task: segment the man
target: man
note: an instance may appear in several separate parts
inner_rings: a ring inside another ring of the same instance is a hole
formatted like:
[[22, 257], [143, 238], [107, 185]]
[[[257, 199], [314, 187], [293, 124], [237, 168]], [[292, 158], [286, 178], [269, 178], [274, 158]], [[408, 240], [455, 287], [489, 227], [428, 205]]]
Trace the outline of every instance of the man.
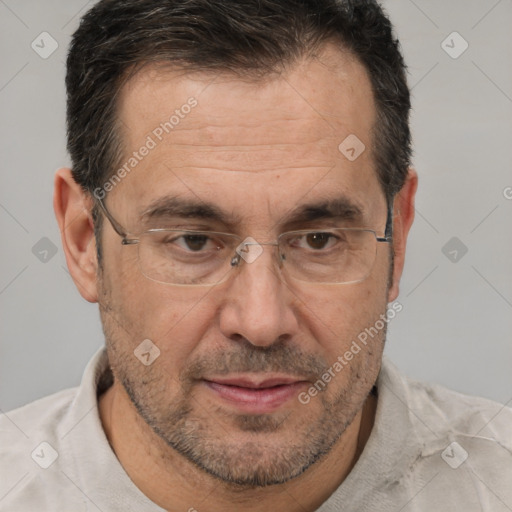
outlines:
[[68, 59], [68, 146], [74, 167], [56, 172], [54, 205], [70, 272], [82, 297], [99, 305], [107, 345], [89, 362], [81, 386], [32, 403], [1, 418], [2, 457], [0, 510], [201, 511], [285, 511], [512, 510], [512, 443], [510, 410], [498, 404], [407, 380], [382, 356], [387, 323], [401, 308], [398, 296], [407, 236], [413, 221], [417, 175], [410, 166], [409, 97], [402, 57], [388, 20], [375, 1], [273, 0], [102, 0], [86, 14], [73, 39]]

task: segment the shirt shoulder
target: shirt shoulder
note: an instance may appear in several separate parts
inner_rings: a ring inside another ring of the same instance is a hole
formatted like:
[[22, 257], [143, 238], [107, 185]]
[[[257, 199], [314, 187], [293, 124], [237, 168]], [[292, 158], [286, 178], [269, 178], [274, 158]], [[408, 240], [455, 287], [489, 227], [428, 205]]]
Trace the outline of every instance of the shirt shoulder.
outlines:
[[404, 412], [408, 417], [407, 437], [404, 441], [408, 453], [412, 455], [400, 469], [400, 474], [395, 481], [398, 487], [407, 491], [407, 497], [418, 510], [461, 510], [470, 511], [491, 510], [496, 511], [509, 510], [512, 505], [512, 408], [488, 399], [456, 392], [442, 386], [408, 378], [387, 363], [386, 368], [393, 390], [402, 402]]
[[64, 410], [69, 407], [78, 390], [78, 386], [59, 391], [53, 394], [41, 398], [22, 406], [7, 412], [0, 414], [0, 433], [17, 419], [21, 423], [26, 423], [33, 419], [37, 418], [40, 425], [42, 420], [46, 420], [54, 418], [54, 414]]
[[51, 437], [55, 436], [56, 427], [65, 417], [69, 411], [79, 388], [76, 387], [63, 390], [53, 394], [34, 401], [28, 404], [0, 415], [0, 436], [2, 439], [0, 446], [0, 452], [3, 456], [5, 452], [15, 448], [18, 443], [23, 440], [30, 439], [35, 432], [39, 435], [47, 435]]
[[481, 397], [464, 394], [439, 385], [420, 381], [401, 376], [406, 394], [407, 405], [410, 410], [411, 421], [418, 428], [418, 424], [423, 422], [428, 431], [429, 425], [432, 429], [432, 436], [425, 435], [428, 438], [450, 437], [455, 435], [481, 438], [493, 440], [502, 444], [512, 451], [512, 407]]
[[[61, 426], [65, 424], [77, 394], [78, 388], [70, 388], [42, 398], [21, 407], [0, 415], [0, 498], [0, 512], [7, 511], [49, 510], [51, 505], [46, 503], [48, 496], [43, 490], [57, 484], [63, 432]], [[77, 510], [82, 510], [82, 503], [76, 502]]]
[[133, 483], [119, 462], [108, 441], [101, 422], [98, 397], [111, 385], [112, 377], [105, 347], [101, 347], [89, 362], [85, 370], [79, 387], [64, 390], [36, 401], [0, 416], [0, 512], [37, 512], [70, 511], [77, 512], [95, 510], [114, 512], [135, 512], [141, 510], [149, 512], [163, 512], [161, 508], [150, 501]]

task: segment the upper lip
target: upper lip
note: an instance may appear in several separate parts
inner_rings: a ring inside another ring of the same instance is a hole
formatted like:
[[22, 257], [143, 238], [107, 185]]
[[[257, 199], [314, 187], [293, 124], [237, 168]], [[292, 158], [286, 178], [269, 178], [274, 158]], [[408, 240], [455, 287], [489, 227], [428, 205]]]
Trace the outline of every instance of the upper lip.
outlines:
[[223, 385], [228, 385], [254, 389], [267, 388], [280, 385], [287, 385], [305, 381], [303, 379], [290, 376], [273, 376], [271, 377], [267, 376], [259, 378], [255, 376], [235, 376], [231, 377], [216, 377], [206, 378], [203, 380]]

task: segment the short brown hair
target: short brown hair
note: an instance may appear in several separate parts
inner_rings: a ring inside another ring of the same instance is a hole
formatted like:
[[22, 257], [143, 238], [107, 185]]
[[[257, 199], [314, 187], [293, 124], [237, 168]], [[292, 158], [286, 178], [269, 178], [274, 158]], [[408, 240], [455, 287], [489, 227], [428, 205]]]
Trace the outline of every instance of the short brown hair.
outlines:
[[[406, 79], [405, 66], [398, 41], [394, 36], [391, 23], [379, 4], [372, 0], [100, 0], [83, 18], [73, 37], [67, 60], [67, 108], [68, 150], [71, 156], [74, 180], [91, 194], [112, 176], [121, 157], [122, 149], [116, 115], [116, 98], [129, 72], [149, 63], [166, 63], [195, 71], [225, 71], [263, 76], [306, 55], [327, 41], [333, 41], [356, 56], [368, 71], [376, 103], [377, 117], [373, 132], [373, 143], [378, 177], [388, 201], [401, 189], [405, 181], [411, 156], [411, 140], [409, 124], [410, 95]], [[99, 219], [95, 214], [95, 225], [99, 231]]]

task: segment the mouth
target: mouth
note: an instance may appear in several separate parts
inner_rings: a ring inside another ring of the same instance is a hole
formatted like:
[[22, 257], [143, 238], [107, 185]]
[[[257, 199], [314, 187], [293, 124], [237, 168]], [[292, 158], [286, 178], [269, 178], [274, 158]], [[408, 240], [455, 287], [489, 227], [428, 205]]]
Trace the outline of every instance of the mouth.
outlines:
[[308, 381], [286, 376], [259, 377], [253, 376], [239, 376], [230, 378], [218, 378], [204, 379], [203, 382], [209, 390], [211, 390], [216, 398], [246, 413], [259, 414], [274, 412], [292, 399], [297, 396], [301, 389], [308, 385]]

